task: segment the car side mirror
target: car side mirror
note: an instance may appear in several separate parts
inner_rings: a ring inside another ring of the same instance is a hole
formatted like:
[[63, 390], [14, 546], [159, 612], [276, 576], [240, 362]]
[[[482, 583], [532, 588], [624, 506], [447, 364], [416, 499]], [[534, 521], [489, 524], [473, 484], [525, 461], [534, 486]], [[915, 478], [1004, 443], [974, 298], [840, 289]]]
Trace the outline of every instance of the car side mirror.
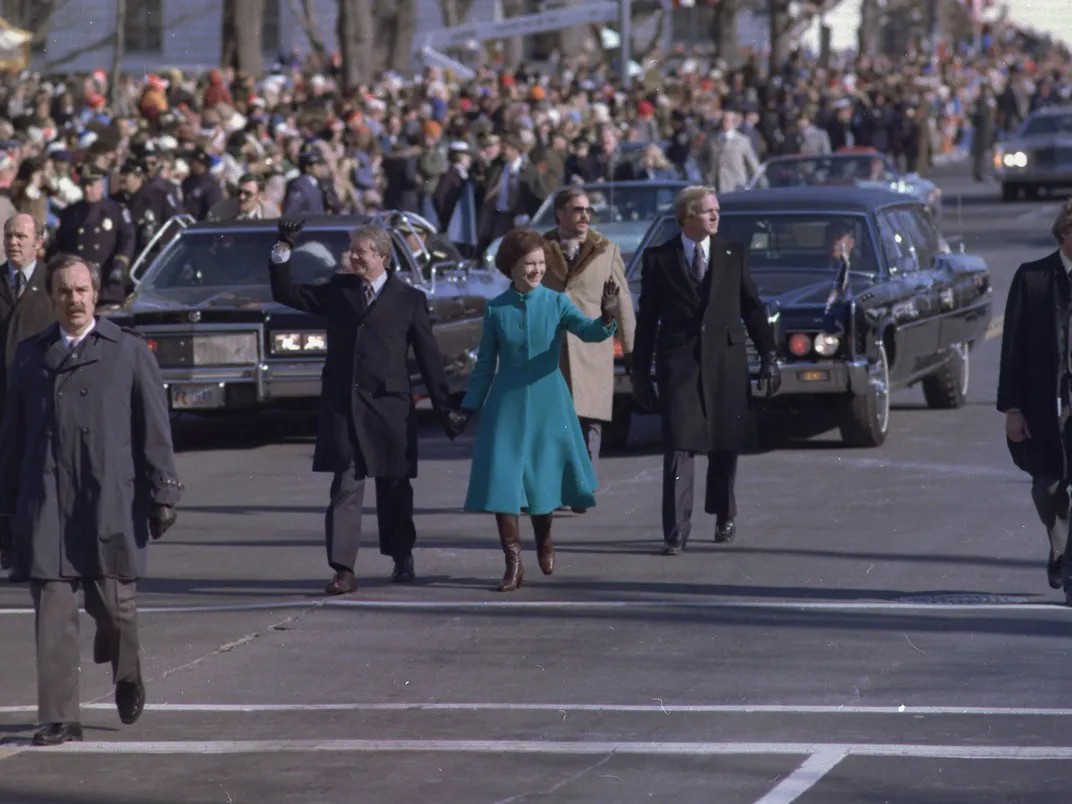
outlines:
[[916, 264], [914, 258], [910, 256], [903, 256], [894, 260], [890, 266], [890, 271], [891, 275], [900, 275], [912, 272], [916, 270]]

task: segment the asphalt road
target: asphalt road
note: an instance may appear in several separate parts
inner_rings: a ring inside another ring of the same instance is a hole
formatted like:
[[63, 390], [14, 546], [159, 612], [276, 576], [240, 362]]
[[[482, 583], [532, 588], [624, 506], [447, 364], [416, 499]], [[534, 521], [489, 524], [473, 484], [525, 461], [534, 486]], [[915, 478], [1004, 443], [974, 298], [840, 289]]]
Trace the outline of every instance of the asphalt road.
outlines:
[[716, 802], [720, 804], [1067, 803], [1072, 774], [1072, 709], [1067, 702], [1072, 615], [1045, 582], [1046, 541], [1030, 504], [1028, 484], [1007, 459], [1000, 416], [994, 409], [1001, 311], [1014, 267], [1050, 251], [1055, 201], [1001, 205], [996, 185], [975, 185], [957, 168], [945, 179], [947, 232], [956, 234], [959, 205], [969, 249], [987, 257], [996, 280], [993, 335], [972, 354], [970, 402], [957, 411], [927, 411], [918, 388], [897, 395], [888, 442], [876, 450], [845, 450], [830, 433], [741, 459], [737, 541], [729, 547], [712, 543], [714, 522], [700, 513], [688, 551], [677, 559], [659, 556], [659, 458], [653, 421], [638, 420], [629, 452], [603, 458], [598, 508], [554, 520], [559, 563], [552, 579], [540, 576], [528, 536], [526, 587], [508, 598], [493, 592], [503, 566], [491, 517], [461, 513], [472, 439], [449, 442], [429, 427], [416, 486], [419, 586], [388, 585], [389, 561], [376, 553], [373, 517], [358, 571], [359, 593], [327, 602], [321, 530], [328, 480], [309, 471], [313, 437], [309, 419], [260, 417], [244, 423], [179, 421], [180, 466], [187, 489], [177, 526], [151, 552], [152, 577], [141, 584], [143, 642], [150, 706], [138, 725], [119, 725], [106, 672], [86, 661], [82, 674], [88, 742], [52, 750], [26, 747], [35, 715], [32, 619], [25, 587], [0, 587], [0, 639], [5, 646], [0, 701], [0, 802], [122, 804], [286, 802]]

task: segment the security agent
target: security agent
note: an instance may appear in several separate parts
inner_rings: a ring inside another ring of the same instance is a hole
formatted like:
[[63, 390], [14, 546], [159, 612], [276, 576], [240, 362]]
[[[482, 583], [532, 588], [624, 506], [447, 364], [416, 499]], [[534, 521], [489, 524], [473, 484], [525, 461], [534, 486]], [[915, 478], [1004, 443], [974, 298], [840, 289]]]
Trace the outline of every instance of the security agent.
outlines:
[[302, 175], [290, 181], [287, 186], [283, 204], [283, 215], [289, 217], [315, 214], [338, 213], [340, 205], [330, 184], [329, 169], [321, 150], [314, 145], [305, 145], [299, 153], [299, 165]]
[[173, 198], [161, 186], [150, 181], [148, 167], [138, 160], [128, 158], [120, 168], [120, 184], [122, 189], [112, 197], [112, 200], [124, 205], [129, 212], [135, 230], [135, 254], [141, 253], [164, 224], [174, 215], [178, 213], [178, 208]]
[[129, 270], [134, 254], [136, 237], [132, 218], [129, 210], [116, 201], [105, 197], [107, 174], [95, 165], [87, 164], [81, 169], [79, 178], [84, 194], [83, 200], [68, 207], [60, 214], [60, 221], [49, 252], [50, 257], [60, 253], [74, 254], [98, 266], [102, 276], [99, 303], [104, 304], [121, 304], [126, 298], [129, 288]]
[[58, 322], [20, 344], [9, 377], [9, 399], [0, 428], [0, 565], [10, 569], [13, 582], [29, 581], [35, 615], [39, 729], [32, 740], [35, 745], [54, 745], [82, 739], [79, 698], [80, 653], [78, 592], [82, 591], [86, 611], [97, 623], [92, 653], [95, 663], [112, 665], [117, 710], [123, 724], [133, 724], [145, 706], [135, 598], [137, 580], [145, 575], [147, 543], [162, 536], [174, 523], [182, 487], [177, 478], [166, 397], [156, 360], [143, 339], [95, 313], [101, 277], [97, 268], [80, 257], [60, 254], [46, 265], [44, 283]]

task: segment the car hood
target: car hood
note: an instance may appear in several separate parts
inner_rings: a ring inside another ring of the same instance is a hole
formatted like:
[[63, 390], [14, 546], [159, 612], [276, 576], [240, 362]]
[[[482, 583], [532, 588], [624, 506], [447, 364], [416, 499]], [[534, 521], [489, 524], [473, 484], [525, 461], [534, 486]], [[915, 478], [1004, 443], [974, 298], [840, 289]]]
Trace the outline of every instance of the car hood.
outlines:
[[1049, 147], [1072, 147], [1072, 136], [1065, 134], [1039, 134], [1041, 135], [1014, 138], [1002, 144], [1002, 150], [1007, 153], [1019, 150], [1033, 149]]
[[[752, 269], [751, 274], [761, 296], [765, 302], [781, 309], [796, 307], [825, 306], [836, 275], [829, 270], [782, 270]], [[864, 276], [850, 276], [850, 288], [854, 294], [871, 285], [872, 281]]]
[[[116, 312], [119, 317], [130, 318], [138, 325], [155, 323], [166, 324], [198, 320], [206, 323], [217, 322], [263, 322], [271, 318], [290, 318], [298, 312], [272, 300], [270, 285], [241, 285], [237, 286], [188, 287], [160, 289], [142, 287]], [[196, 320], [190, 317], [190, 313], [198, 313]]]

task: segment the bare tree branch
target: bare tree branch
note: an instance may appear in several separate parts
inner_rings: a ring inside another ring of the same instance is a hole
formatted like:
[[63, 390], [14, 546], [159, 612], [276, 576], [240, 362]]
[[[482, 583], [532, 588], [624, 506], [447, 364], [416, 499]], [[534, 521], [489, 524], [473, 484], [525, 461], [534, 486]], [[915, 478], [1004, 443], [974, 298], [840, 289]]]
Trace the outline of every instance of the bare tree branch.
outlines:
[[308, 39], [312, 48], [317, 55], [324, 55], [327, 51], [322, 33], [317, 22], [311, 0], [288, 0], [288, 6]]

